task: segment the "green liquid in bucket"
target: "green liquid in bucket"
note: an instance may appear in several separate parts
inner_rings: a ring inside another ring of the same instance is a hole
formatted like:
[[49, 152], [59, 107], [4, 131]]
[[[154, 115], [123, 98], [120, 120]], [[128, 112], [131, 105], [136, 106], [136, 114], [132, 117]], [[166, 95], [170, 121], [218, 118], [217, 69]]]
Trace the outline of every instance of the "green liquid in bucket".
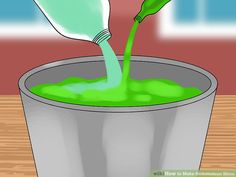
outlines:
[[202, 93], [202, 91], [196, 88], [191, 87], [189, 88], [185, 88], [173, 81], [162, 79], [131, 80], [126, 83], [126, 87], [121, 86], [113, 88], [99, 89], [96, 88], [92, 89], [87, 89], [81, 92], [78, 88], [77, 90], [76, 87], [80, 88], [81, 86], [88, 85], [95, 85], [98, 83], [106, 83], [106, 78], [102, 78], [90, 80], [82, 78], [75, 77], [71, 77], [64, 80], [60, 82], [51, 84], [42, 84], [31, 88], [32, 92], [39, 96], [52, 100], [68, 103], [84, 105], [101, 106], [143, 106], [161, 104], [179, 101], [187, 99], [198, 95]]
[[186, 88], [175, 82], [170, 80], [153, 78], [142, 80], [134, 80], [130, 78], [130, 64], [132, 49], [136, 31], [139, 24], [136, 20], [130, 33], [125, 51], [124, 58], [123, 74], [122, 74], [119, 63], [114, 52], [106, 40], [99, 44], [102, 50], [104, 57], [106, 67], [107, 77], [103, 78], [90, 79], [75, 77], [71, 77], [57, 83], [40, 84], [30, 88], [31, 92], [46, 99], [58, 101], [66, 103], [94, 106], [144, 106], [162, 104], [185, 100], [199, 95], [203, 92], [197, 88], [193, 87]]

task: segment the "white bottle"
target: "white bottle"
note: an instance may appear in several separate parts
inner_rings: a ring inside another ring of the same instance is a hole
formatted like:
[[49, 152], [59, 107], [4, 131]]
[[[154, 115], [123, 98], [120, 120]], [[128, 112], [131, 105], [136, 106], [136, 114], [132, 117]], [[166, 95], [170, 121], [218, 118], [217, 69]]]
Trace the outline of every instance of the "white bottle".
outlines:
[[93, 42], [97, 44], [101, 43], [104, 40], [108, 40], [111, 36], [108, 25], [109, 21], [110, 5], [108, 0], [34, 0], [44, 14], [57, 31], [62, 35], [68, 38], [76, 39], [85, 40]]

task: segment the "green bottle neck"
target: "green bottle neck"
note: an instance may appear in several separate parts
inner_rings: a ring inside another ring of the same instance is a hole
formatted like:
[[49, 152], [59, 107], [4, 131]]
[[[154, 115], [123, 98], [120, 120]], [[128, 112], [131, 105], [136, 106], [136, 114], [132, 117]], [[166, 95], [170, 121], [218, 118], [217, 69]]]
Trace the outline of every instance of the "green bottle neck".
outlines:
[[143, 17], [139, 14], [135, 16], [134, 20], [139, 22], [140, 24], [142, 22], [145, 17]]
[[134, 20], [139, 22], [140, 24], [148, 15], [152, 15], [155, 14], [161, 10], [167, 3], [171, 1], [172, 0], [144, 0], [142, 4], [140, 12], [135, 16]]

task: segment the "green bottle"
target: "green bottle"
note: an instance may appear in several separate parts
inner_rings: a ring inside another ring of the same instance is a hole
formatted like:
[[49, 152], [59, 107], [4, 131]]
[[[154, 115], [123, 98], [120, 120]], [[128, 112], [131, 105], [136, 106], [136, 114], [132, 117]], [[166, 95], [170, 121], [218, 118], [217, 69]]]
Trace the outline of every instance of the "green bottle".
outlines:
[[144, 0], [144, 3], [143, 1], [141, 9], [140, 11], [136, 16], [134, 19], [140, 23], [143, 21], [146, 16], [154, 14], [161, 10], [162, 6], [163, 8], [167, 3], [171, 1], [172, 0]]

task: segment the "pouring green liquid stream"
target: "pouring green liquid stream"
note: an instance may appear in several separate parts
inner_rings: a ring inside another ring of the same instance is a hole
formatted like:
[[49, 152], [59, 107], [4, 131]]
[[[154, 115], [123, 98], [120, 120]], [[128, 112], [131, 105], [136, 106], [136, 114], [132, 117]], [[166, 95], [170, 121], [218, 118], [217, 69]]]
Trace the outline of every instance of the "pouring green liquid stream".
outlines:
[[123, 75], [122, 80], [124, 85], [130, 78], [130, 66], [132, 53], [132, 49], [135, 37], [136, 32], [139, 25], [139, 22], [135, 20], [134, 24], [133, 25], [127, 42], [124, 54], [124, 62], [123, 71]]
[[124, 60], [123, 75], [123, 79], [124, 83], [129, 80], [130, 74], [130, 65], [131, 61], [132, 49], [135, 37], [136, 32], [140, 23], [148, 16], [156, 13], [161, 10], [161, 8], [165, 6], [171, 0], [145, 0], [142, 4], [141, 10], [140, 11], [136, 16], [134, 19], [134, 23], [130, 32], [126, 46], [124, 54]]

